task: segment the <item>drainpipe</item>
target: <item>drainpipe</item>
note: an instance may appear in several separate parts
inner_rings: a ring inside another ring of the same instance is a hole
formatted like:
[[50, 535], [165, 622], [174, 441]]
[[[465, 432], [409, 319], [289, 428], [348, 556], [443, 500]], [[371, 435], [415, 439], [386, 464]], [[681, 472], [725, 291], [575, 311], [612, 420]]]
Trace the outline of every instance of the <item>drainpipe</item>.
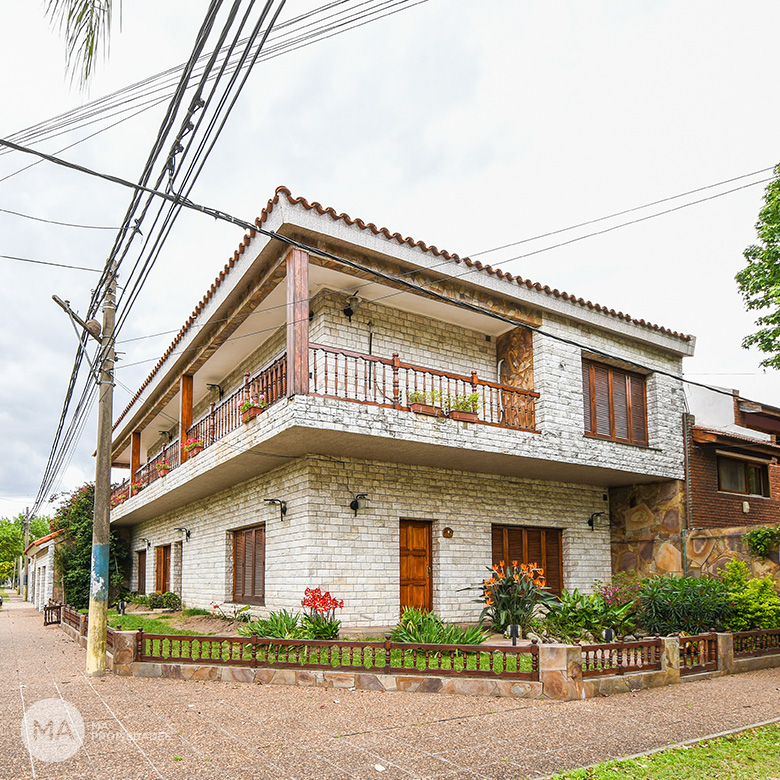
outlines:
[[682, 417], [684, 449], [684, 467], [685, 489], [685, 519], [682, 534], [683, 574], [686, 578], [688, 574], [687, 536], [690, 526], [692, 506], [691, 493], [689, 451], [690, 443], [690, 427], [694, 420], [693, 416], [688, 412], [683, 412]]

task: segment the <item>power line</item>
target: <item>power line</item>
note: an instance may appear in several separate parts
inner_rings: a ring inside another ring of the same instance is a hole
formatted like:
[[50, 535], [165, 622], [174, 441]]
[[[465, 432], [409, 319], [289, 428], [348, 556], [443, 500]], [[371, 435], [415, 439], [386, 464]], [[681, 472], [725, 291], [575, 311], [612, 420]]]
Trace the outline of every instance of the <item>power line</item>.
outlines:
[[75, 228], [95, 230], [116, 230], [120, 228], [114, 226], [105, 226], [89, 225], [66, 222], [57, 221], [34, 216], [6, 209], [0, 208], [0, 212], [5, 213], [19, 217], [44, 223]]
[[489, 249], [469, 254], [470, 259], [476, 257], [555, 235], [586, 226], [611, 219], [684, 197], [747, 178], [774, 170], [774, 165], [762, 169], [683, 192], [641, 205], [626, 209], [580, 223], [516, 241]]
[[100, 269], [64, 264], [15, 256], [0, 254], [0, 258], [34, 264], [57, 267], [66, 269], [86, 271], [97, 273], [102, 273], [104, 269]]

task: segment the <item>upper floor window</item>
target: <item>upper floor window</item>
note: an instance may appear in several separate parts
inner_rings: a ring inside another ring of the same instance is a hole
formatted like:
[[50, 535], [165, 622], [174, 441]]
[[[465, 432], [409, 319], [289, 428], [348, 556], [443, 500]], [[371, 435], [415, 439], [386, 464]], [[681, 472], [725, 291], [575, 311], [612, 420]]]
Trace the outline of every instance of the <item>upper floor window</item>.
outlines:
[[584, 417], [586, 434], [603, 438], [643, 445], [648, 445], [645, 377], [616, 368], [582, 359], [583, 371]]
[[758, 463], [731, 458], [718, 456], [717, 460], [718, 468], [718, 478], [719, 490], [723, 491], [769, 497], [769, 490], [768, 469], [766, 464]]

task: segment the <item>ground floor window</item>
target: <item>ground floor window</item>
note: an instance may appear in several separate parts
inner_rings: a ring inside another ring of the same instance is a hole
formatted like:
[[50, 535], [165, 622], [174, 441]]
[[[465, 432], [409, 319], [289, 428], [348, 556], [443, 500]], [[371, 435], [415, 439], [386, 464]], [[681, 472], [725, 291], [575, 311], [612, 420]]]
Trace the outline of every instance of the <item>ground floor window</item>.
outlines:
[[516, 560], [520, 563], [536, 563], [543, 568], [547, 585], [554, 594], [559, 595], [563, 587], [562, 554], [562, 529], [492, 524], [492, 563], [497, 564], [502, 561], [509, 563]]
[[264, 605], [265, 530], [265, 524], [233, 531], [233, 602], [247, 604]]
[[155, 564], [155, 592], [164, 593], [170, 591], [170, 577], [171, 549], [171, 545], [163, 545], [155, 548], [156, 557]]

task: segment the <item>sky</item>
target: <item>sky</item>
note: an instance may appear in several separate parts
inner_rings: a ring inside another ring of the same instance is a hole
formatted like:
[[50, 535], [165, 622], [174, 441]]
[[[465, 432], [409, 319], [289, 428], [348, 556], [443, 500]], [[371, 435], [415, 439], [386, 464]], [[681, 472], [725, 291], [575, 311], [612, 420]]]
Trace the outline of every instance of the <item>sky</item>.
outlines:
[[[756, 316], [746, 311], [733, 279], [744, 263], [742, 252], [753, 240], [765, 184], [751, 186], [680, 210], [551, 249], [552, 245], [767, 178], [769, 171], [598, 224], [531, 242], [529, 238], [771, 167], [779, 162], [780, 105], [771, 91], [780, 8], [776, 0], [657, 2], [458, 0], [410, 1], [396, 14], [258, 65], [190, 197], [252, 222], [279, 184], [304, 197], [409, 236], [698, 338], [695, 356], [684, 361], [687, 378], [739, 390], [747, 397], [780, 406], [780, 374], [759, 368], [761, 354], [740, 347]], [[0, 258], [0, 356], [0, 518], [15, 515], [34, 503], [56, 428], [77, 343], [74, 329], [50, 296], [68, 299], [76, 311], [85, 311], [98, 274]], [[112, 31], [110, 47], [86, 93], [66, 76], [63, 40], [44, 18], [44, 2], [5, 3], [0, 36], [0, 138], [185, 61], [207, 8], [205, 0], [136, 1], [125, 3]], [[0, 154], [0, 254], [100, 269], [129, 203], [128, 190], [44, 163], [25, 169], [34, 159], [16, 152]], [[238, 245], [244, 231], [202, 215], [182, 213], [120, 337], [115, 417], [129, 400]], [[60, 153], [68, 160], [136, 181], [163, 115], [158, 107]], [[69, 491], [94, 478], [95, 408], [55, 488]], [[100, 123], [34, 145], [52, 155], [106, 125]], [[24, 219], [7, 211], [58, 221], [111, 229], [78, 229]], [[289, 0], [280, 21], [322, 3]]]

